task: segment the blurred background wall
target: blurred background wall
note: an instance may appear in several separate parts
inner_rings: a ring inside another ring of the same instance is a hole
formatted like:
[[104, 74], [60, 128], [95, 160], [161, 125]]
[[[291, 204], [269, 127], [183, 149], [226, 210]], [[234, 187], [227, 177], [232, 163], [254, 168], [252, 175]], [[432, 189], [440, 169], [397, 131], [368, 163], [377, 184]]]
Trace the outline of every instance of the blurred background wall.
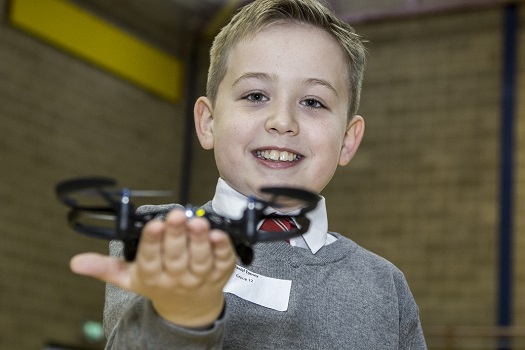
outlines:
[[[502, 287], [510, 289], [510, 313], [507, 324], [525, 327], [525, 76], [525, 6], [523, 1], [331, 1], [332, 6], [368, 40], [369, 59], [360, 111], [366, 122], [365, 138], [353, 163], [340, 169], [323, 194], [328, 202], [330, 227], [393, 262], [404, 271], [418, 303], [424, 328], [428, 330], [429, 348], [441, 348], [443, 327], [493, 327], [501, 323]], [[154, 0], [148, 3], [130, 0], [96, 0], [69, 2], [159, 48], [182, 62], [185, 72], [180, 81], [183, 96], [173, 103], [52, 45], [12, 25], [9, 20], [11, 0], [0, 0], [0, 349], [40, 349], [48, 342], [95, 349], [103, 348], [103, 341], [89, 343], [81, 330], [85, 321], [101, 321], [104, 284], [72, 274], [67, 266], [70, 258], [78, 252], [90, 251], [107, 252], [107, 243], [76, 235], [66, 224], [66, 208], [57, 201], [54, 192], [55, 183], [73, 176], [98, 175], [116, 178], [120, 185], [138, 189], [168, 189], [174, 193], [168, 200], [200, 204], [212, 197], [217, 177], [212, 152], [202, 151], [187, 123], [195, 97], [203, 93], [210, 37], [240, 2]], [[515, 109], [512, 133], [516, 139], [511, 154], [514, 164], [511, 196], [509, 282], [502, 281], [500, 267], [502, 188], [503, 103], [505, 57], [504, 52], [509, 3], [515, 3], [516, 27]]]

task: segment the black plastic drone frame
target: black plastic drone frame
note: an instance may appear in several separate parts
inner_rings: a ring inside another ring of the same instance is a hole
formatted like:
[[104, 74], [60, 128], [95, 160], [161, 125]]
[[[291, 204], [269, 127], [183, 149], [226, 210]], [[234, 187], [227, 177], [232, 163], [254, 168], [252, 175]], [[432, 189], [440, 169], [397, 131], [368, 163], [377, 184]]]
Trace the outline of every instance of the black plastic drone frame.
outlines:
[[[59, 199], [70, 208], [67, 218], [68, 222], [75, 231], [91, 237], [108, 240], [121, 240], [124, 244], [124, 256], [127, 261], [134, 261], [144, 224], [155, 218], [152, 214], [137, 214], [130, 198], [135, 197], [156, 197], [169, 195], [164, 191], [138, 191], [125, 188], [119, 189], [114, 187], [118, 184], [114, 179], [102, 177], [85, 177], [66, 180], [57, 184], [55, 191]], [[209, 212], [202, 208], [187, 206], [186, 211], [186, 217], [205, 217], [210, 223], [211, 228], [220, 229], [228, 233], [239, 257], [244, 265], [249, 265], [253, 259], [253, 245], [258, 242], [285, 240], [298, 236], [306, 232], [310, 225], [310, 220], [306, 217], [306, 213], [314, 209], [320, 198], [317, 194], [301, 189], [285, 187], [266, 187], [259, 190], [266, 199], [251, 197], [247, 198], [247, 205], [240, 219], [232, 219]], [[269, 208], [276, 210], [280, 208], [297, 208], [296, 214], [291, 216], [297, 224], [297, 228], [290, 231], [280, 232], [269, 232], [257, 229], [259, 222], [266, 218], [279, 216], [275, 214], [266, 214]], [[96, 202], [91, 204], [87, 203], [89, 199]]]

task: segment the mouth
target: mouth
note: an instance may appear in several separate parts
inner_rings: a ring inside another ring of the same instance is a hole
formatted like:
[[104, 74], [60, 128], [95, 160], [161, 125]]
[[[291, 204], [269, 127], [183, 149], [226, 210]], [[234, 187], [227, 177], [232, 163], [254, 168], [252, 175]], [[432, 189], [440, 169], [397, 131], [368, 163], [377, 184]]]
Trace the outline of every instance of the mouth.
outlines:
[[255, 151], [256, 157], [260, 159], [273, 161], [278, 162], [291, 162], [300, 160], [302, 157], [301, 155], [288, 151], [281, 151], [272, 149], [270, 150], [259, 150]]

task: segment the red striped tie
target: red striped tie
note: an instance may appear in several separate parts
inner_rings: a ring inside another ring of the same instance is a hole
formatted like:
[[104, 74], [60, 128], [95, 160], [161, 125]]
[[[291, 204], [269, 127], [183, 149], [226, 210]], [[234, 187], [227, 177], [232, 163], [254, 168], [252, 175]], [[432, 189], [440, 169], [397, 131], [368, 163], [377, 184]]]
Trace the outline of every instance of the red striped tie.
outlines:
[[276, 232], [289, 231], [296, 228], [294, 221], [288, 216], [281, 216], [283, 217], [278, 217], [266, 218], [260, 228], [260, 230], [271, 232]]

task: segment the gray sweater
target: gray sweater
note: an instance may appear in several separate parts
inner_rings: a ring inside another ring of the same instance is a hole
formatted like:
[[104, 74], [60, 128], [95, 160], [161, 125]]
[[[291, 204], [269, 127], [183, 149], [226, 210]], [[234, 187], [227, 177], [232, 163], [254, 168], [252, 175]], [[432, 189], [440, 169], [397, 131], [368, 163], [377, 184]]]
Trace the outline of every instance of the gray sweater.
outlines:
[[[109, 335], [107, 349], [270, 349], [365, 349], [369, 350], [426, 349], [417, 307], [403, 274], [391, 263], [359, 246], [351, 240], [337, 233], [332, 233], [338, 241], [324, 247], [314, 255], [309, 250], [291, 246], [284, 242], [259, 243], [255, 247], [255, 258], [249, 270], [264, 276], [292, 281], [288, 311], [281, 312], [266, 308], [242, 299], [226, 292], [226, 306], [222, 316], [209, 330], [201, 331], [189, 330], [167, 323], [156, 314], [149, 300], [108, 285], [104, 318], [106, 330]], [[122, 247], [118, 242], [112, 242], [110, 248], [113, 255], [120, 254]]]

